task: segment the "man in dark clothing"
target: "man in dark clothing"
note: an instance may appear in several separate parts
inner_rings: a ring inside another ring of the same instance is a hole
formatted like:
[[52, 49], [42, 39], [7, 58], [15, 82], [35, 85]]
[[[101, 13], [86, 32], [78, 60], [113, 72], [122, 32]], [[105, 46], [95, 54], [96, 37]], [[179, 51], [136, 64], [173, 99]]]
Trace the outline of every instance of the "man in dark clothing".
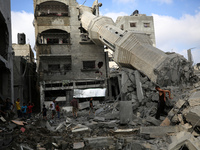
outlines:
[[72, 107], [73, 116], [73, 118], [75, 113], [77, 119], [78, 104], [78, 102], [74, 97], [72, 101], [71, 100], [71, 105], [73, 108]]
[[158, 86], [157, 85], [155, 89], [159, 92], [159, 100], [157, 108], [157, 112], [155, 117], [156, 119], [160, 119], [160, 117], [161, 113], [165, 114], [164, 110], [165, 108], [166, 96], [165, 98], [167, 92], [169, 94], [169, 98], [172, 99], [171, 96], [171, 94], [169, 90], [164, 90], [162, 89]]
[[93, 98], [91, 98], [89, 102], [89, 108], [90, 106], [89, 114], [90, 116], [90, 112], [93, 112], [95, 115], [95, 112], [93, 106]]
[[[7, 97], [5, 104], [5, 110], [8, 115], [8, 117], [13, 117], [14, 115], [13, 111], [14, 107], [14, 105], [11, 101], [10, 103], [10, 99], [8, 98]], [[11, 108], [12, 105], [12, 110]]]

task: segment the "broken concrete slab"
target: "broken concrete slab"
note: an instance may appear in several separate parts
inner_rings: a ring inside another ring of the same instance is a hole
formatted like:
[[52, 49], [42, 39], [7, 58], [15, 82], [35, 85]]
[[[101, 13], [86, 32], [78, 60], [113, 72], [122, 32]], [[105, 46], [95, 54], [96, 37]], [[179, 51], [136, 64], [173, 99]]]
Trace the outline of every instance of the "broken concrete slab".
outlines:
[[84, 141], [87, 141], [86, 145], [90, 145], [89, 146], [94, 148], [101, 147], [106, 147], [114, 144], [114, 139], [111, 135], [111, 137], [96, 137], [88, 138], [84, 138]]
[[137, 93], [137, 97], [140, 103], [141, 101], [142, 103], [142, 101], [144, 98], [143, 90], [142, 89], [142, 85], [140, 81], [140, 74], [137, 70], [133, 73], [135, 74], [136, 85]]
[[132, 102], [130, 101], [120, 101], [120, 123], [123, 124], [127, 124], [132, 121], [132, 117], [133, 113], [132, 108]]
[[118, 129], [113, 132], [115, 133], [131, 133], [137, 131], [139, 131], [139, 128], [136, 128], [132, 129]]
[[98, 117], [96, 116], [93, 120], [97, 122], [102, 122], [100, 121], [104, 122], [105, 120], [105, 118], [103, 117]]
[[174, 141], [168, 146], [168, 150], [179, 150], [185, 147], [185, 149], [192, 150], [199, 150], [200, 148], [200, 140], [194, 137], [191, 133], [182, 131], [182, 132], [176, 134], [176, 136], [172, 136], [171, 139], [171, 141]]
[[200, 105], [200, 91], [196, 91], [198, 92], [194, 92], [190, 97], [188, 101], [190, 106], [195, 106]]
[[61, 129], [65, 127], [66, 127], [66, 123], [64, 122], [61, 123], [57, 126], [56, 131]]
[[161, 122], [160, 120], [155, 119], [155, 117], [150, 117], [150, 116], [146, 118], [146, 121], [156, 126], [159, 126]]
[[147, 134], [151, 136], [149, 137], [153, 137], [152, 138], [165, 136], [166, 134], [173, 133], [177, 133], [183, 130], [184, 128], [181, 126], [149, 126], [147, 127], [140, 127], [140, 134]]
[[95, 111], [95, 115], [97, 115], [104, 111], [104, 108], [100, 108]]
[[79, 124], [73, 128], [72, 129], [73, 134], [75, 132], [86, 131], [90, 129], [86, 126]]
[[5, 123], [6, 121], [1, 115], [0, 120]]
[[85, 145], [84, 142], [76, 142], [74, 143], [73, 144], [73, 149], [79, 149], [84, 148]]
[[186, 118], [187, 122], [189, 122], [194, 126], [192, 127], [199, 126], [200, 126], [200, 104], [199, 106], [195, 106], [190, 109], [188, 113], [184, 114], [185, 118]]
[[12, 122], [18, 125], [22, 125], [23, 126], [25, 122], [23, 121], [11, 120]]

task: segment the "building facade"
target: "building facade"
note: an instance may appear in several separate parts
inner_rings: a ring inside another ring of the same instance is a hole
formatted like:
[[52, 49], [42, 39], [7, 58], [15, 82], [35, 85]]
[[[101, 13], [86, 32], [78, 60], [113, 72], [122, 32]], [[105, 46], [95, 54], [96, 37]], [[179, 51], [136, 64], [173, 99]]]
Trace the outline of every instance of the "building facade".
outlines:
[[40, 94], [41, 106], [44, 102], [48, 102], [54, 99], [59, 99], [63, 101], [68, 105], [70, 101], [74, 95], [74, 90], [77, 89], [81, 90], [88, 89], [101, 89], [107, 87], [107, 79], [109, 70], [108, 61], [108, 55], [104, 51], [104, 47], [96, 45], [88, 38], [88, 33], [82, 28], [79, 16], [79, 11], [78, 7], [82, 7], [74, 0], [56, 0], [52, 1], [46, 0], [34, 0], [34, 7], [35, 17], [34, 22], [35, 30], [36, 46], [35, 46], [37, 58], [37, 71], [39, 75], [40, 90]]
[[24, 44], [14, 44], [12, 45], [15, 55], [13, 61], [14, 81], [14, 99], [20, 98], [21, 102], [26, 102], [24, 103], [33, 102], [36, 106], [40, 105], [39, 100], [38, 91], [39, 93], [37, 81], [36, 64], [34, 61], [34, 54], [32, 50], [30, 45], [28, 44], [22, 43]]
[[154, 47], [156, 47], [155, 33], [154, 29], [154, 25], [153, 16], [146, 16], [146, 14], [138, 14], [140, 13], [136, 10], [132, 15], [128, 16], [121, 16], [117, 18], [116, 22], [116, 26], [120, 28], [122, 30], [132, 31], [142, 33], [146, 33], [150, 38]]
[[10, 0], [0, 0], [0, 42], [0, 84], [0, 98], [1, 100], [5, 100], [6, 98], [10, 98], [12, 101], [13, 103], [14, 99], [13, 80], [13, 55], [12, 46], [11, 27], [11, 17]]

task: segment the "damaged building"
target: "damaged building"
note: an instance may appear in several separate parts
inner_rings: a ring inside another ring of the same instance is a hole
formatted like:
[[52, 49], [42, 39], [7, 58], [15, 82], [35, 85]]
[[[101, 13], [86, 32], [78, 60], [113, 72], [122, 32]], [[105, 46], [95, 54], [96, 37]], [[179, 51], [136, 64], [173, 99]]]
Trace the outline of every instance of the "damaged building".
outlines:
[[39, 100], [39, 90], [38, 86], [37, 81], [36, 64], [34, 58], [34, 54], [31, 48], [30, 44], [26, 44], [25, 34], [19, 34], [18, 32], [18, 44], [12, 44], [12, 45], [14, 52], [13, 66], [14, 78], [14, 99], [20, 98], [21, 102], [23, 102], [27, 103], [32, 102], [36, 105], [40, 105]]
[[14, 99], [13, 80], [13, 58], [12, 43], [11, 38], [12, 40], [11, 33], [11, 16], [10, 1], [0, 0], [0, 36], [1, 34], [0, 41], [0, 83], [0, 99], [2, 100], [6, 100], [4, 99], [9, 98], [13, 101]]
[[[79, 90], [79, 93], [86, 89], [107, 89], [107, 77], [109, 76], [108, 63], [108, 55], [104, 51], [104, 45], [99, 46], [93, 43], [88, 36], [88, 32], [82, 27], [79, 16], [81, 16], [78, 7], [77, 9], [78, 3], [74, 0], [65, 1], [61, 0], [52, 1], [42, 0], [34, 0], [34, 14], [35, 18], [34, 20], [36, 43], [35, 50], [36, 48], [37, 62], [37, 71], [39, 75], [40, 88], [41, 100], [41, 104], [52, 100], [58, 98], [57, 100], [64, 101], [64, 104], [68, 105], [74, 94], [75, 89]], [[105, 94], [101, 95], [101, 96], [105, 97]]]

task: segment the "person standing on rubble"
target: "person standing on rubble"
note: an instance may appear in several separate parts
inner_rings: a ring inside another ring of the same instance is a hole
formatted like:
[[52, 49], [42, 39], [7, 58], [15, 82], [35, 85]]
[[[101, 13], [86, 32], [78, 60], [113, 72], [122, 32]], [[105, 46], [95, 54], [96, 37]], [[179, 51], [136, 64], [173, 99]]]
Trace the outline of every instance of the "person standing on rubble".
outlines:
[[73, 118], [76, 114], [76, 119], [77, 117], [78, 106], [78, 102], [74, 97], [72, 101], [71, 100], [71, 105], [73, 108], [72, 107]]
[[90, 116], [90, 112], [93, 112], [95, 114], [94, 108], [93, 105], [93, 98], [91, 98], [89, 102], [89, 108], [90, 106], [89, 114]]
[[[5, 108], [6, 112], [8, 115], [8, 117], [13, 117], [14, 112], [13, 114], [14, 107], [14, 104], [11, 102], [9, 98], [7, 98], [5, 104]], [[11, 108], [12, 105], [12, 110]]]
[[169, 90], [164, 90], [162, 89], [158, 86], [155, 87], [155, 88], [159, 93], [159, 100], [157, 108], [157, 112], [155, 117], [156, 119], [160, 119], [161, 112], [162, 114], [166, 114], [166, 112], [164, 112], [165, 107], [166, 103], [165, 105], [166, 99], [166, 93], [168, 93], [170, 99], [172, 99], [171, 96], [171, 94]]
[[18, 118], [22, 117], [22, 115], [20, 103], [20, 99], [18, 97], [16, 103], [15, 101], [17, 110]]
[[24, 102], [22, 107], [21, 108], [22, 112], [22, 116], [25, 120], [26, 119], [27, 109], [27, 107], [25, 103]]
[[47, 120], [47, 110], [44, 104], [43, 106], [42, 112], [43, 116], [43, 120]]
[[52, 112], [52, 119], [53, 119], [56, 113], [55, 108], [55, 100], [53, 100], [50, 105], [50, 108]]
[[58, 119], [60, 119], [60, 109], [58, 101], [56, 104], [56, 108]]
[[32, 111], [33, 106], [34, 108], [34, 103], [29, 102], [29, 105], [27, 106], [28, 110], [27, 112], [28, 114], [28, 119], [32, 118], [31, 117]]

